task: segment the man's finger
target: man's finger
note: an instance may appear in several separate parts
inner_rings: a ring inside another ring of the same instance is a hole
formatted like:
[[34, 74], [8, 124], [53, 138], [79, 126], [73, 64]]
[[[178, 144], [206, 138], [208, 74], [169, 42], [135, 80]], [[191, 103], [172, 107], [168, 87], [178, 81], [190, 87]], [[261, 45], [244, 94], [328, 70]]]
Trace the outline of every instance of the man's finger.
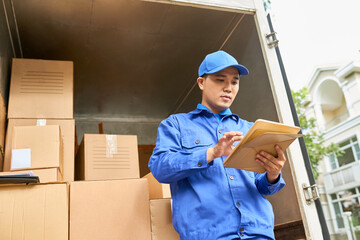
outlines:
[[239, 141], [244, 137], [242, 136], [236, 136], [232, 138], [232, 140], [233, 142], [238, 141]]
[[244, 134], [242, 132], [236, 131], [232, 131], [224, 133], [224, 136], [228, 136], [226, 137], [231, 136], [233, 136], [231, 137], [236, 136], [241, 136]]
[[[276, 168], [277, 166], [276, 162], [272, 161], [272, 159], [267, 158], [260, 154], [257, 154], [256, 156], [258, 161], [260, 161], [265, 165], [271, 168]], [[269, 153], [268, 155], [270, 155], [272, 157]]]
[[281, 146], [276, 145], [275, 148], [276, 151], [278, 155], [278, 158], [285, 161], [286, 160], [283, 150], [279, 147]]

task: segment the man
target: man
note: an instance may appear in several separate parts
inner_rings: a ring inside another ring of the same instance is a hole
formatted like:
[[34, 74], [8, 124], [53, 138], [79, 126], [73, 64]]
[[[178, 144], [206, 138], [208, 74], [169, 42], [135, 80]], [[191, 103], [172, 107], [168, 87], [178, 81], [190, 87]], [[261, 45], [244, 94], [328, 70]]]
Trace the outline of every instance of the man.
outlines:
[[279, 191], [285, 184], [281, 176], [281, 170], [286, 160], [283, 151], [276, 145], [278, 158], [262, 151], [255, 160], [265, 168], [266, 172], [262, 174], [231, 168], [225, 168], [223, 162], [253, 123], [246, 121], [231, 113], [229, 108], [236, 97], [239, 87], [240, 75], [248, 75], [248, 70], [237, 62], [235, 58], [223, 51], [218, 51], [206, 56], [199, 68], [198, 86], [202, 91], [202, 101], [193, 112], [172, 115], [161, 122], [158, 131], [156, 146], [149, 162], [149, 167], [155, 178], [161, 183], [170, 183], [173, 205], [173, 224], [182, 240], [241, 239], [274, 239], [273, 227], [274, 221], [272, 206], [262, 195], [270, 195]]

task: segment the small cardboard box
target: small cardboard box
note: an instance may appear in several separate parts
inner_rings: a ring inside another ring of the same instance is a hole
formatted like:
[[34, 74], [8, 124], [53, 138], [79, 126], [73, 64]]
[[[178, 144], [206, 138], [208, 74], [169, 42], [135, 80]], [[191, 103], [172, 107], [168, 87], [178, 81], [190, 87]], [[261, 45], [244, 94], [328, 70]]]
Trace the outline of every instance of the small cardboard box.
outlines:
[[63, 149], [63, 173], [62, 171], [63, 181], [67, 182], [74, 181], [75, 169], [75, 154], [74, 150], [75, 140], [75, 121], [72, 119], [9, 119], [8, 124], [6, 137], [5, 148], [5, 152], [4, 171], [10, 171], [11, 160], [11, 156], [12, 148], [11, 148], [13, 133], [13, 128], [16, 126], [40, 126], [55, 125], [59, 125], [62, 137]]
[[129, 179], [127, 180], [88, 181], [77, 181], [70, 183], [70, 240], [93, 240], [104, 239], [108, 240], [127, 239], [151, 240], [150, 221], [150, 213], [148, 192], [148, 188], [146, 179]]
[[142, 178], [148, 178], [149, 190], [149, 198], [152, 199], [171, 198], [171, 196], [170, 185], [168, 184], [159, 183], [154, 177], [151, 172], [149, 173]]
[[179, 240], [180, 236], [179, 235], [174, 228], [172, 222], [172, 214], [171, 199], [154, 199], [150, 201], [151, 222], [152, 240]]
[[0, 172], [0, 175], [10, 175], [19, 174], [28, 173], [31, 171], [32, 171], [34, 176], [38, 176], [39, 178], [39, 182], [42, 183], [59, 182], [63, 181], [63, 178], [59, 170], [59, 168], [49, 168], [45, 169], [38, 169], [28, 170], [18, 171], [4, 172]]
[[14, 127], [13, 131], [12, 148], [12, 153], [10, 170], [40, 169], [43, 168], [59, 168], [62, 173], [62, 149], [60, 129], [58, 125], [54, 125], [52, 126], [28, 126]]
[[12, 64], [8, 112], [8, 118], [73, 118], [73, 62], [69, 61], [56, 61], [29, 59], [20, 59], [14, 58]]
[[69, 196], [68, 189], [68, 185], [64, 183], [58, 183], [56, 184], [36, 184], [22, 185], [0, 186], [0, 239], [13, 240], [21, 239], [52, 240], [68, 240], [68, 210], [69, 212], [68, 201]]
[[101, 180], [120, 179], [139, 178], [139, 167], [137, 143], [137, 135], [117, 135], [95, 134], [86, 134], [85, 133], [76, 158], [76, 166], [75, 171], [77, 180]]

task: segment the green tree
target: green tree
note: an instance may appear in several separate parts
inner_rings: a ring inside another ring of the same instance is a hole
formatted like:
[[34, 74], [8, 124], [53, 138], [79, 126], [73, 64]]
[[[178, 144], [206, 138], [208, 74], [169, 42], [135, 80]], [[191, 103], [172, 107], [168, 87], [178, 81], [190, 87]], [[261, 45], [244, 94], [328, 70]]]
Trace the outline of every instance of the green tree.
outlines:
[[269, 0], [263, 0], [263, 3], [265, 11], [268, 11], [269, 10], [271, 5], [271, 1]]
[[304, 138], [313, 172], [315, 179], [318, 177], [318, 166], [320, 161], [324, 159], [325, 156], [335, 152], [338, 157], [344, 153], [338, 149], [340, 145], [333, 143], [327, 146], [324, 145], [324, 133], [319, 132], [316, 125], [316, 118], [307, 118], [305, 110], [306, 98], [309, 93], [307, 88], [305, 87], [297, 91], [292, 91], [294, 102], [302, 131], [302, 133], [305, 135]]

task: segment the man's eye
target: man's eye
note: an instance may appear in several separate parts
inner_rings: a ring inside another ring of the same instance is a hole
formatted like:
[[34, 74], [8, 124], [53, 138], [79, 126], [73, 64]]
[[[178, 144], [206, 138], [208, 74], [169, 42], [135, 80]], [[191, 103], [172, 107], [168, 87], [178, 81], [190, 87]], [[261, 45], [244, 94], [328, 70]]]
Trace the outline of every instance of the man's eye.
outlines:
[[233, 81], [232, 83], [233, 85], [237, 85], [238, 83], [238, 81]]
[[224, 82], [224, 79], [217, 79], [217, 81], [222, 82]]

